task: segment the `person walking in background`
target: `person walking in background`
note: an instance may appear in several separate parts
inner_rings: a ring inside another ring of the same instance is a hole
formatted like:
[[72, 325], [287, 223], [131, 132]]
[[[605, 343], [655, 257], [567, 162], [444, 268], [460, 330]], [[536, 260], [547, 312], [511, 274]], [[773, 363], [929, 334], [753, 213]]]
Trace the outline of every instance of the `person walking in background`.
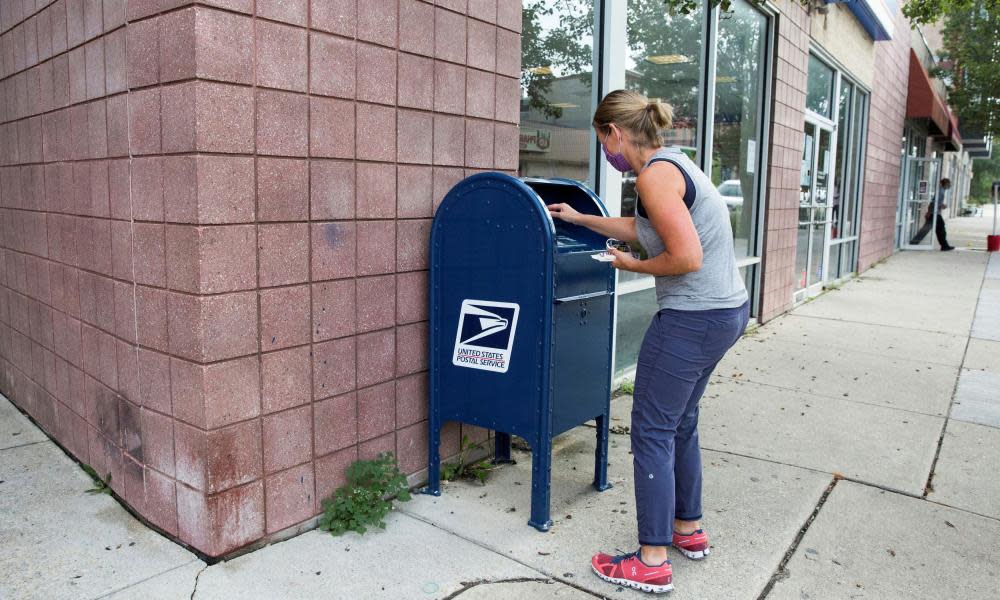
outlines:
[[749, 319], [749, 297], [735, 259], [733, 236], [727, 204], [709, 178], [677, 147], [663, 147], [660, 132], [671, 127], [671, 107], [631, 91], [617, 90], [607, 95], [597, 108], [592, 122], [609, 164], [620, 172], [636, 171], [636, 217], [603, 217], [580, 214], [565, 203], [548, 206], [552, 216], [626, 242], [639, 241], [650, 257], [644, 260], [614, 249], [614, 268], [653, 275], [659, 309], [645, 335], [638, 357], [633, 400], [631, 431], [639, 551], [618, 555], [599, 553], [592, 557], [592, 570], [604, 580], [649, 592], [669, 592], [673, 587], [668, 545], [694, 560], [705, 558], [710, 550], [707, 534], [702, 528], [702, 467], [697, 426], [700, 400], [715, 366], [743, 334]]
[[[911, 240], [910, 245], [919, 245], [933, 226], [937, 239], [942, 251], [950, 251], [955, 248], [947, 243], [947, 235], [942, 212], [947, 206], [944, 202], [945, 191], [950, 188], [951, 184], [950, 179], [942, 178], [937, 193], [934, 200], [928, 207], [925, 223]], [[935, 213], [937, 217], [935, 222]]]

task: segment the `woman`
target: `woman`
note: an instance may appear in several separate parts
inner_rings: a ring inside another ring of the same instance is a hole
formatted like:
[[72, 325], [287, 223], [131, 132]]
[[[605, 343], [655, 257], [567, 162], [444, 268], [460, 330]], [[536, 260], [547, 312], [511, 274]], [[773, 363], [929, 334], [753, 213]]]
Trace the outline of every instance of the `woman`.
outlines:
[[591, 559], [595, 574], [610, 582], [652, 592], [668, 592], [674, 587], [667, 547], [671, 545], [687, 557], [696, 560], [709, 555], [708, 537], [700, 526], [702, 473], [697, 427], [699, 401], [715, 367], [744, 331], [749, 317], [748, 295], [736, 265], [728, 207], [710, 180], [681, 150], [662, 146], [659, 132], [672, 126], [671, 108], [630, 91], [618, 90], [607, 95], [597, 109], [592, 123], [610, 165], [621, 172], [637, 172], [636, 217], [609, 218], [580, 214], [564, 203], [548, 206], [553, 217], [591, 229], [603, 235], [626, 241], [639, 241], [650, 258], [642, 260], [614, 249], [614, 268], [653, 275], [659, 308], [644, 338], [638, 357], [633, 401], [631, 435], [640, 551], [617, 556], [598, 553]]

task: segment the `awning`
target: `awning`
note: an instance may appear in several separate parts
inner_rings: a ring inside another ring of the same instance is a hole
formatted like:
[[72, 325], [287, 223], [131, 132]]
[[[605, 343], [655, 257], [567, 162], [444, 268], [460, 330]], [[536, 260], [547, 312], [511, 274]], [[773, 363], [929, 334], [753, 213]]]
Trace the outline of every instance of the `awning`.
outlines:
[[929, 123], [930, 134], [936, 136], [950, 136], [951, 114], [944, 102], [933, 88], [928, 74], [922, 65], [915, 52], [910, 49], [909, 80], [907, 92], [906, 113], [906, 119], [927, 119]]
[[842, 3], [852, 12], [859, 23], [875, 41], [884, 41], [892, 39], [893, 31], [893, 18], [899, 6], [892, 0], [826, 0], [827, 3]]
[[963, 147], [963, 144], [960, 132], [958, 126], [958, 121], [955, 115], [949, 110], [949, 126], [948, 139], [944, 142], [948, 146], [947, 150], [956, 151], [961, 151]]
[[963, 148], [969, 155], [973, 159], [990, 159], [992, 155], [992, 138], [984, 137], [962, 139]]

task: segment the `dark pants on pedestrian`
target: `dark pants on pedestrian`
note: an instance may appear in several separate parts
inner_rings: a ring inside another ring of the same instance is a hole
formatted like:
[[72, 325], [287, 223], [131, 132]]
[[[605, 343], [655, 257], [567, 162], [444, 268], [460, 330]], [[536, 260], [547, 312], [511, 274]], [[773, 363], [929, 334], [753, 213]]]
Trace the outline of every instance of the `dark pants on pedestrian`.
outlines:
[[634, 457], [634, 475], [639, 541], [643, 545], [666, 546], [671, 544], [674, 518], [689, 521], [702, 519], [702, 468], [697, 427], [700, 400], [716, 365], [744, 332], [749, 318], [749, 304], [742, 307], [701, 311], [659, 310], [647, 331], [638, 356], [632, 413], [631, 444]]
[[943, 217], [939, 215], [934, 225], [933, 215], [929, 215], [926, 219], [925, 223], [912, 239], [910, 244], [915, 245], [919, 244], [929, 232], [933, 225], [937, 239], [941, 248], [948, 248], [947, 235]]

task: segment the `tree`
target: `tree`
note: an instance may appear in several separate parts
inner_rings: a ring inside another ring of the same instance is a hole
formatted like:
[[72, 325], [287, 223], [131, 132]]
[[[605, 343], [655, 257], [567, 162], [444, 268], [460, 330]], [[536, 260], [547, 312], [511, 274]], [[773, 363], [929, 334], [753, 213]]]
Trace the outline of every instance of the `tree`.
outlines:
[[976, 8], [983, 9], [993, 14], [1000, 14], [1000, 0], [910, 0], [903, 8], [903, 13], [913, 25], [919, 25], [932, 24], [949, 15], [960, 13], [966, 13]]
[[563, 73], [580, 73], [585, 85], [590, 86], [593, 52], [591, 43], [594, 18], [593, 3], [579, 0], [536, 0], [524, 6], [522, 13], [522, 58], [521, 87], [530, 107], [540, 111], [545, 117], [557, 119], [562, 116], [562, 108], [550, 105], [547, 97], [556, 78]]
[[978, 160], [974, 162], [974, 175], [970, 185], [969, 198], [978, 203], [992, 203], [992, 183], [995, 181], [1000, 181], [1000, 154], [994, 153], [993, 157], [988, 160]]
[[949, 13], [946, 18], [943, 32], [944, 50], [941, 55], [943, 67], [936, 69], [934, 74], [947, 84], [949, 104], [954, 108], [960, 119], [959, 127], [965, 138], [990, 135], [1000, 137], [1000, 51], [1000, 6], [996, 6], [996, 0], [973, 0], [969, 6]]

